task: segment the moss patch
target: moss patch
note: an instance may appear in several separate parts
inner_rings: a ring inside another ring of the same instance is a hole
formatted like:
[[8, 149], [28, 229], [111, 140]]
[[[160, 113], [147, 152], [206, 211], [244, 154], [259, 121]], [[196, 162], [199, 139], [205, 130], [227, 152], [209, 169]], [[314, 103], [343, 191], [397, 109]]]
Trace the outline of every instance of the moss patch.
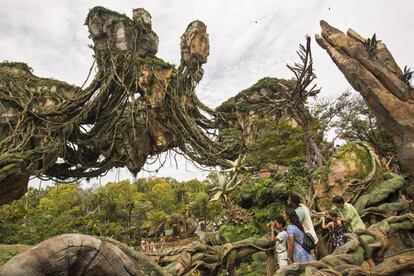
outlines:
[[23, 71], [26, 73], [31, 74], [31, 72], [34, 70], [25, 63], [21, 62], [13, 62], [5, 61], [0, 63], [0, 72], [3, 71], [10, 71], [11, 69], [15, 69]]
[[251, 107], [245, 103], [245, 97], [251, 97], [255, 94], [271, 91], [279, 91], [278, 84], [281, 84], [289, 88], [294, 88], [294, 81], [292, 80], [279, 79], [277, 78], [266, 77], [261, 79], [255, 84], [251, 86], [251, 87], [240, 92], [235, 96], [229, 99], [215, 109], [220, 112], [231, 113], [238, 111], [241, 112], [248, 112]]
[[[321, 177], [323, 181], [328, 181], [328, 176], [332, 168], [335, 164], [342, 163], [346, 168], [350, 170], [357, 169], [357, 175], [348, 175], [344, 181], [350, 180], [352, 178], [364, 179], [368, 175], [372, 169], [372, 163], [371, 156], [369, 150], [358, 142], [349, 142], [339, 148], [337, 152], [332, 156], [325, 167], [317, 172]], [[377, 175], [382, 175], [382, 169], [380, 164], [377, 164]]]
[[32, 247], [33, 246], [17, 244], [13, 245], [8, 245], [0, 244], [0, 266], [2, 266], [9, 260], [16, 255]]
[[128, 21], [132, 21], [127, 15], [123, 14], [113, 11], [101, 6], [97, 6], [91, 9], [90, 10], [88, 14], [87, 19], [90, 17], [95, 15], [99, 17], [106, 16], [104, 15], [117, 17], [120, 19]]
[[138, 57], [134, 57], [134, 61], [137, 66], [144, 65], [146, 65], [151, 67], [154, 69], [175, 69], [174, 65], [171, 64], [159, 58], [155, 57], [148, 57], [142, 58]]

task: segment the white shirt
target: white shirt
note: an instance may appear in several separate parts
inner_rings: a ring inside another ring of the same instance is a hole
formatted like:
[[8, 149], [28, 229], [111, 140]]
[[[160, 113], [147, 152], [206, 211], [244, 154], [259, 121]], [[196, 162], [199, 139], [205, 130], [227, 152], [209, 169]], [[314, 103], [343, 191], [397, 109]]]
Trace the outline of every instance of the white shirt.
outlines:
[[299, 204], [305, 211], [305, 216], [303, 221], [302, 224], [305, 232], [311, 234], [311, 235], [313, 238], [316, 245], [318, 242], [318, 240], [311, 217], [309, 209], [304, 205], [303, 204]]
[[278, 259], [278, 261], [288, 259], [287, 250], [287, 240], [288, 236], [286, 231], [282, 231], [277, 234], [276, 239], [275, 251], [276, 251]]

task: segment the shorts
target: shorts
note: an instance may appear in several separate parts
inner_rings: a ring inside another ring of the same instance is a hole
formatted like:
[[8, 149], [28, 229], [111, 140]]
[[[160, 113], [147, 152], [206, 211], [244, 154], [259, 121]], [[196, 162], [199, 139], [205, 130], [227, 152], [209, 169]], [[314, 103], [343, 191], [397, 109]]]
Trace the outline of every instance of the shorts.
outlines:
[[288, 260], [286, 259], [280, 259], [282, 260], [278, 260], [279, 268], [283, 267], [288, 265]]

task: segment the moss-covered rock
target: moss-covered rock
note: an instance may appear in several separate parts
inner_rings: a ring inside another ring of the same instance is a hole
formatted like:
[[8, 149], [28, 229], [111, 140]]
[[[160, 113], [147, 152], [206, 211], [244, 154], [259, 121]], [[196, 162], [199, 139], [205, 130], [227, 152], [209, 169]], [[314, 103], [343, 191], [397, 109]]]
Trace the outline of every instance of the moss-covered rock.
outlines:
[[[340, 195], [344, 197], [346, 201], [354, 202], [359, 195], [370, 186], [383, 181], [383, 171], [380, 162], [369, 144], [358, 141], [354, 141], [346, 144], [340, 147], [329, 160], [326, 166], [314, 172], [314, 176], [313, 187], [316, 194], [316, 199], [317, 207], [322, 210], [329, 209], [332, 205], [331, 200], [333, 196]], [[363, 190], [358, 189], [363, 188]]]
[[[272, 99], [282, 99], [283, 95], [282, 96], [280, 85], [290, 88], [294, 88], [294, 81], [289, 80], [267, 77], [260, 80], [250, 87], [240, 92], [235, 96], [229, 99], [216, 108], [216, 110], [220, 115], [221, 119], [219, 119], [220, 129], [224, 134], [220, 134], [227, 140], [235, 141], [240, 140], [246, 145], [254, 143], [257, 137], [261, 135], [260, 130], [257, 125], [257, 120], [265, 117], [261, 109], [263, 107], [255, 102], [262, 96], [265, 95], [271, 96]], [[286, 111], [282, 111], [272, 117], [271, 119], [276, 121], [286, 116]], [[238, 131], [227, 132], [226, 129], [233, 129]], [[230, 133], [232, 137], [228, 138]]]
[[261, 79], [256, 83], [250, 87], [240, 92], [235, 96], [227, 100], [215, 109], [218, 111], [225, 113], [232, 113], [239, 112], [248, 113], [253, 107], [247, 103], [249, 101], [245, 101], [249, 98], [254, 98], [257, 94], [261, 94], [268, 93], [274, 91], [279, 91], [278, 84], [281, 84], [289, 88], [294, 88], [294, 80], [289, 80], [267, 77]]

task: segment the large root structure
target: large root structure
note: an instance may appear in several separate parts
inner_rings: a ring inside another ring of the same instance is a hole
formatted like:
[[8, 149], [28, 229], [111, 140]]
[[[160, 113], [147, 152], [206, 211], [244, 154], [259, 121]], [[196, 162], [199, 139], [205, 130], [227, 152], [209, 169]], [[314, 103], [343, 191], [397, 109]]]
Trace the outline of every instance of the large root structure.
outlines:
[[191, 22], [182, 37], [181, 50], [181, 63], [178, 68], [156, 57], [158, 37], [152, 30], [151, 15], [143, 9], [134, 9], [132, 18], [96, 6], [89, 12], [86, 21], [92, 40], [98, 71], [91, 84], [85, 89], [56, 80], [41, 78], [34, 75], [26, 64], [5, 62], [0, 65], [0, 204], [20, 197], [25, 193], [29, 176], [36, 175], [54, 179], [87, 178], [98, 176], [114, 167], [127, 167], [133, 174], [137, 174], [150, 156], [172, 149], [203, 165], [225, 164], [225, 159], [231, 159], [239, 153], [229, 144], [218, 143], [214, 132], [208, 130], [216, 127], [213, 111], [204, 106], [196, 97], [195, 88], [203, 75], [202, 64], [206, 63], [209, 52], [209, 43], [205, 24], [199, 21]]

